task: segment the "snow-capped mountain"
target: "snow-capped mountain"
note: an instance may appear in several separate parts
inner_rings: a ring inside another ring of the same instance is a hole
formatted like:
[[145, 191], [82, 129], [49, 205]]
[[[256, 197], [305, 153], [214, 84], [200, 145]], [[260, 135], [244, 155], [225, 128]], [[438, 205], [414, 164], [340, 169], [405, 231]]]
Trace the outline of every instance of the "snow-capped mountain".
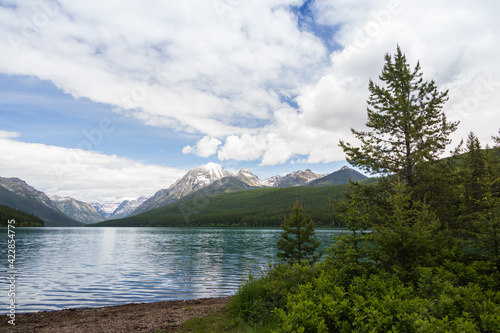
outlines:
[[247, 169], [243, 168], [238, 173], [236, 176], [238, 179], [244, 182], [249, 185], [259, 187], [284, 187], [299, 186], [303, 186], [314, 180], [322, 177], [323, 176], [315, 173], [308, 169], [301, 171], [292, 172], [284, 176], [275, 176], [268, 178], [264, 180], [261, 180], [255, 175]]
[[145, 211], [163, 206], [173, 202], [185, 196], [203, 188], [225, 177], [235, 177], [234, 174], [226, 170], [220, 165], [213, 163], [208, 163], [207, 165], [201, 166], [190, 170], [188, 173], [178, 180], [167, 189], [160, 190], [136, 209], [133, 214], [137, 214]]
[[[233, 178], [243, 183], [244, 186], [249, 186], [249, 188], [302, 186], [322, 176], [315, 173], [310, 170], [292, 172], [282, 177], [278, 176], [272, 177], [265, 180], [261, 180], [254, 174], [246, 168], [242, 168], [236, 175], [226, 170], [220, 165], [214, 163], [210, 163], [206, 165], [192, 169], [184, 176], [168, 188], [160, 190], [153, 196], [147, 200], [133, 212], [134, 215], [156, 208], [164, 206], [174, 202], [185, 196], [204, 188], [212, 184], [219, 186], [228, 186], [226, 181], [214, 184], [220, 180], [228, 177]], [[225, 190], [230, 191], [227, 187]]]
[[267, 179], [262, 182], [263, 186], [274, 187], [284, 187], [299, 186], [303, 186], [314, 180], [322, 177], [324, 175], [319, 175], [313, 172], [309, 169], [303, 170], [305, 171], [300, 171], [292, 172], [284, 176], [275, 176]]
[[49, 198], [56, 204], [60, 211], [76, 220], [87, 224], [101, 221], [105, 219], [104, 215], [100, 212], [92, 205], [88, 203], [80, 201], [70, 197], [64, 197], [48, 194]]
[[243, 168], [237, 173], [236, 178], [248, 185], [256, 187], [261, 187], [266, 186], [263, 181], [259, 179], [259, 178], [246, 168]]
[[95, 202], [90, 204], [102, 215], [103, 219], [109, 219], [114, 213], [116, 209], [120, 206], [121, 202], [107, 203], [103, 203]]
[[143, 197], [133, 200], [128, 199], [113, 203], [87, 203], [68, 197], [61, 197], [53, 195], [47, 195], [43, 192], [37, 190], [19, 178], [6, 178], [0, 177], [0, 204], [25, 211], [44, 219], [46, 226], [64, 226], [81, 225], [78, 221], [85, 223], [92, 223], [104, 220], [121, 218], [141, 213], [151, 209], [164, 206], [202, 189], [201, 195], [209, 195], [254, 189], [263, 187], [320, 186], [329, 186], [339, 184], [346, 184], [351, 180], [357, 181], [367, 177], [345, 166], [332, 174], [324, 175], [319, 175], [308, 169], [301, 171], [292, 172], [284, 176], [276, 176], [262, 180], [246, 168], [242, 168], [236, 175], [226, 170], [220, 165], [213, 163], [192, 169], [168, 188], [160, 190], [150, 198]]
[[60, 211], [72, 218], [85, 224], [94, 223], [109, 219], [122, 218], [129, 215], [141, 204], [148, 198], [144, 196], [134, 200], [125, 200], [113, 203], [88, 203], [80, 201], [70, 197], [64, 197], [48, 194], [49, 198], [55, 203]]
[[148, 197], [142, 196], [137, 199], [133, 200], [125, 200], [120, 203], [118, 207], [114, 210], [112, 214], [108, 219], [116, 219], [125, 217], [129, 215], [133, 212], [142, 204], [148, 199]]

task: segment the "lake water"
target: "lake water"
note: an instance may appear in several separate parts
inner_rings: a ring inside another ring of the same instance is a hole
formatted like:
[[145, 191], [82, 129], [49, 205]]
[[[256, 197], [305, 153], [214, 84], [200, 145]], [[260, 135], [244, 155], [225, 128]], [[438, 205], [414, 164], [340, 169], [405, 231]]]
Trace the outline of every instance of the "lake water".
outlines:
[[[16, 246], [16, 293], [17, 313], [75, 308], [117, 305], [134, 302], [150, 302], [234, 295], [242, 281], [248, 278], [249, 274], [256, 275], [271, 262], [277, 262], [276, 244], [282, 229], [253, 229], [231, 228], [227, 229], [195, 228], [17, 228], [15, 236]], [[1, 228], [1, 257], [0, 298], [4, 306], [9, 301], [8, 294], [7, 228]], [[317, 229], [316, 234], [323, 248], [332, 244], [331, 236], [341, 231], [332, 229]], [[1, 306], [0, 314], [7, 314], [7, 307]]]

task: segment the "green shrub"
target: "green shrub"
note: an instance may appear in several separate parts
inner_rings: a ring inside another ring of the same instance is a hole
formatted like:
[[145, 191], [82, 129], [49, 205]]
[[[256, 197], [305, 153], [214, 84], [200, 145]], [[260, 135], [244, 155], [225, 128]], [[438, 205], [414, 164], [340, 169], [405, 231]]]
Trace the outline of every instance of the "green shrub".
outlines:
[[275, 266], [269, 271], [263, 272], [262, 276], [256, 279], [251, 278], [239, 288], [239, 290], [231, 302], [230, 307], [231, 311], [237, 316], [243, 318], [246, 322], [255, 323], [267, 322], [271, 320], [270, 315], [275, 307], [283, 307], [286, 302], [288, 293], [295, 293], [299, 286], [312, 280], [317, 274], [317, 266], [302, 265], [297, 263], [291, 266], [284, 265]]
[[[469, 283], [465, 286], [456, 284], [461, 279], [455, 273], [441, 268], [418, 268], [416, 274], [417, 280], [414, 284], [401, 281], [394, 275], [382, 272], [374, 274], [355, 277], [349, 287], [345, 288], [336, 278], [343, 275], [334, 273], [339, 269], [328, 272], [323, 265], [319, 275], [301, 286], [294, 292], [289, 293], [285, 305], [274, 310], [280, 328], [276, 332], [489, 332], [500, 332], [500, 292], [492, 290], [486, 290], [477, 284]], [[474, 274], [475, 270], [469, 266], [466, 270]]]

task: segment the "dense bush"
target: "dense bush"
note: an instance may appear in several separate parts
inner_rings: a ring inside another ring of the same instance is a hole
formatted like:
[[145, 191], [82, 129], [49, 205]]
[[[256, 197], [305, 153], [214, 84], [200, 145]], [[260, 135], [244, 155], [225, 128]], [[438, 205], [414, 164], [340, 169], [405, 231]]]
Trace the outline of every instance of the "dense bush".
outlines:
[[288, 295], [296, 292], [301, 285], [306, 283], [317, 276], [319, 266], [302, 265], [298, 263], [290, 266], [285, 264], [273, 266], [272, 269], [263, 272], [259, 278], [250, 277], [246, 283], [242, 284], [238, 292], [233, 299], [230, 306], [233, 313], [248, 322], [253, 323], [269, 322], [273, 319], [270, 315], [274, 309], [282, 307], [286, 304]]
[[[336, 275], [326, 269], [310, 281], [300, 286], [295, 293], [289, 293], [284, 307], [277, 308], [275, 312], [280, 328], [278, 332], [449, 332], [500, 332], [500, 292], [492, 289], [486, 290], [474, 283], [462, 285], [456, 283], [461, 279], [452, 272], [441, 268], [420, 268], [416, 286], [401, 282], [395, 275], [382, 272], [376, 274], [354, 277], [350, 286], [346, 288], [336, 281]], [[468, 272], [474, 272], [474, 268], [468, 267]]]

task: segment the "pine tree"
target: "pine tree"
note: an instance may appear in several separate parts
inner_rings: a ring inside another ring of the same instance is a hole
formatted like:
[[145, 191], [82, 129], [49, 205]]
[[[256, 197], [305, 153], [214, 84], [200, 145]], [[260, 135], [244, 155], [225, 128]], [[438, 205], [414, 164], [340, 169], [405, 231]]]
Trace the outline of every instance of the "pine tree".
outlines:
[[483, 250], [485, 255], [495, 266], [498, 272], [500, 272], [500, 197], [494, 195], [493, 189], [496, 182], [500, 181], [499, 179], [492, 181], [488, 172], [486, 176], [481, 182], [484, 188], [484, 193], [481, 201], [483, 208], [476, 223], [476, 226], [478, 242], [476, 245], [479, 249]]
[[[388, 269], [399, 268], [409, 272], [418, 264], [428, 265], [434, 260], [443, 246], [449, 246], [443, 232], [440, 220], [434, 212], [439, 208], [426, 204], [429, 197], [437, 207], [439, 202], [431, 192], [437, 189], [442, 192], [446, 185], [441, 178], [438, 186], [423, 183], [435, 181], [443, 175], [433, 165], [450, 142], [449, 135], [456, 130], [459, 122], [448, 122], [442, 110], [447, 99], [448, 91], [440, 92], [434, 81], [424, 82], [419, 62], [412, 71], [405, 57], [398, 45], [396, 55], [386, 54], [384, 67], [379, 78], [383, 83], [379, 85], [370, 79], [369, 88], [367, 131], [350, 130], [361, 143], [359, 148], [341, 140], [340, 144], [352, 165], [359, 167], [373, 174], [388, 174], [374, 186], [358, 185], [351, 199], [361, 203], [369, 218], [373, 231], [370, 237], [372, 245], [377, 249], [371, 253], [371, 259]], [[451, 175], [454, 171], [450, 168], [445, 171]]]
[[283, 231], [277, 243], [278, 249], [281, 251], [277, 253], [279, 258], [287, 263], [298, 263], [305, 261], [310, 264], [312, 264], [318, 260], [319, 256], [316, 251], [320, 243], [320, 242], [315, 239], [314, 223], [309, 215], [305, 214], [301, 205], [296, 201], [293, 207], [293, 211], [288, 218], [285, 216], [282, 226]]
[[467, 153], [464, 158], [466, 167], [465, 172], [465, 179], [464, 183], [465, 195], [465, 214], [471, 214], [477, 212], [481, 209], [481, 204], [484, 194], [483, 183], [486, 177], [487, 171], [487, 162], [485, 152], [481, 149], [481, 145], [476, 135], [472, 131], [469, 135], [467, 142]]
[[341, 233], [341, 235], [332, 237], [335, 242], [333, 246], [327, 249], [328, 259], [344, 266], [351, 264], [359, 265], [360, 262], [368, 257], [368, 253], [366, 245], [370, 238], [368, 215], [360, 211], [359, 207], [361, 203], [358, 198], [354, 195], [354, 183], [350, 183], [350, 193], [343, 193], [346, 200], [340, 201], [330, 200], [335, 211], [339, 212], [339, 217], [344, 221], [346, 229], [350, 232], [347, 234]]
[[375, 260], [388, 270], [396, 268], [401, 268], [405, 271], [410, 271], [419, 265], [432, 265], [438, 253], [443, 245], [442, 237], [439, 231], [440, 227], [440, 222], [436, 215], [430, 211], [427, 205], [420, 202], [414, 202], [411, 198], [410, 193], [405, 189], [406, 185], [398, 182], [394, 187], [395, 191], [389, 195], [389, 203], [392, 212], [386, 217], [387, 221], [383, 224], [374, 227], [372, 239], [376, 247], [373, 256]]
[[434, 81], [423, 82], [421, 68], [419, 62], [412, 72], [405, 56], [399, 46], [393, 60], [390, 54], [386, 54], [384, 68], [379, 78], [386, 85], [382, 86], [375, 83], [370, 79], [369, 83], [368, 118], [366, 125], [371, 131], [359, 131], [351, 129], [352, 133], [362, 142], [361, 147], [355, 147], [341, 140], [340, 145], [348, 157], [348, 161], [353, 165], [361, 168], [373, 174], [381, 173], [396, 174], [412, 188], [415, 182], [415, 167], [419, 162], [436, 160], [450, 142], [449, 135], [456, 130], [458, 122], [447, 122], [442, 108], [447, 99], [448, 91], [439, 92]]
[[[495, 137], [496, 136], [492, 136], [493, 139], [496, 144], [497, 145], [495, 146], [500, 148], [500, 135], [499, 136]], [[500, 134], [500, 131], [499, 129], [498, 133]]]

